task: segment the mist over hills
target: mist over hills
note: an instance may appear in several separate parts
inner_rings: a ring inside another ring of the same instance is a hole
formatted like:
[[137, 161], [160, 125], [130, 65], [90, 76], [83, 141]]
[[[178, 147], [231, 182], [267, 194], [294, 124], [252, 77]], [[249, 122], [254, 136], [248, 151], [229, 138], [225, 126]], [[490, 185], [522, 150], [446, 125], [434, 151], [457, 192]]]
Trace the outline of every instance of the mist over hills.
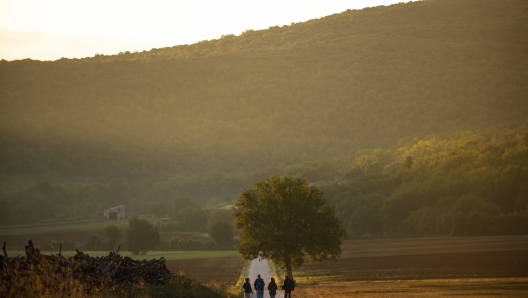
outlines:
[[464, 130], [480, 131], [501, 123], [525, 123], [528, 119], [528, 17], [528, 3], [524, 1], [433, 0], [348, 11], [316, 20], [257, 31], [248, 30], [239, 36], [227, 35], [220, 39], [138, 53], [123, 53], [111, 56], [98, 55], [83, 59], [65, 59], [49, 62], [25, 60], [0, 63], [0, 174], [2, 183], [19, 182], [30, 184], [46, 180], [53, 182], [107, 183], [118, 178], [132, 184], [195, 175], [257, 171], [280, 163], [287, 165], [336, 157], [364, 148], [390, 147], [403, 138], [423, 137], [435, 133], [453, 133]]

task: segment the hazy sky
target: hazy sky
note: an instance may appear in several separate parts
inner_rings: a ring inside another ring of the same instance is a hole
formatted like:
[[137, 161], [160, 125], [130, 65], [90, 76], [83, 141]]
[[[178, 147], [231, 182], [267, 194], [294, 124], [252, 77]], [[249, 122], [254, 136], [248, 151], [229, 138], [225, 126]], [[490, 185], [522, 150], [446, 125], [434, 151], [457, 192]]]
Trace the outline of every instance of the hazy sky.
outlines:
[[387, 5], [399, 2], [408, 2], [401, 0], [366, 0], [346, 1], [342, 0], [306, 1], [266, 0], [261, 1], [241, 0], [204, 0], [174, 1], [151, 0], [147, 1], [121, 0], [0, 0], [0, 59], [12, 60], [29, 58], [43, 60], [54, 60], [62, 57], [73, 58], [92, 56], [96, 53], [103, 54], [115, 54], [122, 51], [148, 50], [156, 48], [195, 43], [202, 40], [218, 39], [222, 34], [239, 34], [248, 29], [258, 30], [277, 25], [288, 25], [293, 22], [300, 22], [341, 12], [347, 9], [359, 9], [370, 6]]

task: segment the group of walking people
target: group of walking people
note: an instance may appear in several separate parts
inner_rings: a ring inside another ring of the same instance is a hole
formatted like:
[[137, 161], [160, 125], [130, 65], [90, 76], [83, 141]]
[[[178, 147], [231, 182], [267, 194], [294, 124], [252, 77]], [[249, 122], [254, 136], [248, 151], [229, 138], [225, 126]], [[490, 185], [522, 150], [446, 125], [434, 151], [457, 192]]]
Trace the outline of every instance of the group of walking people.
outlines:
[[[253, 288], [256, 290], [257, 298], [263, 298], [264, 292], [265, 282], [261, 277], [259, 273], [254, 283], [252, 288], [249, 278], [245, 278], [245, 282], [242, 287], [244, 291], [244, 298], [250, 298], [250, 295], [253, 294]], [[284, 290], [284, 298], [291, 298], [291, 293], [294, 289], [294, 285], [293, 281], [287, 276], [285, 276], [284, 282], [282, 286], [282, 290]], [[267, 288], [268, 289], [270, 298], [275, 298], [278, 288], [274, 278], [271, 278]]]

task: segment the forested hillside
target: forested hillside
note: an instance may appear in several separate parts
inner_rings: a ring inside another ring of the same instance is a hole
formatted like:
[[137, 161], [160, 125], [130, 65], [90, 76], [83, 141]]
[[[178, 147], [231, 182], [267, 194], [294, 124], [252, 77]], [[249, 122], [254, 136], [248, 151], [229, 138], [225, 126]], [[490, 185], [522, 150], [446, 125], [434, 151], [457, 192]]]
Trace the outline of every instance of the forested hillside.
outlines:
[[335, 184], [324, 188], [326, 198], [335, 206], [342, 223], [349, 228], [352, 236], [404, 234], [433, 235], [483, 235], [528, 234], [528, 160], [528, 126], [511, 128], [506, 126], [492, 129], [481, 136], [468, 131], [444, 137], [434, 136], [423, 139], [407, 140], [401, 139], [396, 146], [385, 150], [380, 149], [358, 152], [355, 157], [354, 164], [345, 176], [345, 181], [339, 185]]
[[403, 139], [386, 149], [381, 148], [356, 150], [347, 155], [289, 165], [284, 164], [257, 171], [184, 176], [155, 183], [146, 182], [138, 186], [130, 185], [119, 180], [107, 184], [67, 185], [55, 185], [45, 182], [28, 187], [4, 185], [0, 190], [0, 225], [29, 223], [37, 221], [100, 218], [103, 210], [119, 204], [126, 204], [128, 214], [144, 214], [158, 206], [170, 216], [174, 205], [177, 221], [176, 227], [203, 229], [208, 217], [193, 201], [175, 198], [187, 195], [205, 207], [233, 201], [244, 188], [252, 187], [253, 183], [276, 174], [304, 177], [320, 186], [326, 199], [334, 206], [343, 226], [349, 229], [351, 236], [409, 234], [428, 235], [481, 235], [528, 234], [528, 124], [520, 125], [505, 125], [491, 128], [480, 134], [467, 131], [446, 135], [432, 135], [425, 138]]
[[[528, 2], [521, 0], [432, 0], [349, 11], [319, 19], [257, 31], [247, 31], [239, 36], [227, 35], [219, 39], [143, 52], [42, 62], [30, 60], [0, 62], [0, 170], [2, 185], [19, 182], [31, 185], [45, 180], [54, 183], [78, 182], [107, 184], [117, 179], [138, 187], [145, 181], [195, 181], [193, 177], [230, 177], [271, 167], [341, 156], [362, 148], [387, 148], [402, 138], [424, 137], [433, 133], [450, 133], [470, 129], [477, 132], [501, 123], [522, 123], [528, 120], [528, 17]], [[230, 185], [247, 185], [229, 179]]]

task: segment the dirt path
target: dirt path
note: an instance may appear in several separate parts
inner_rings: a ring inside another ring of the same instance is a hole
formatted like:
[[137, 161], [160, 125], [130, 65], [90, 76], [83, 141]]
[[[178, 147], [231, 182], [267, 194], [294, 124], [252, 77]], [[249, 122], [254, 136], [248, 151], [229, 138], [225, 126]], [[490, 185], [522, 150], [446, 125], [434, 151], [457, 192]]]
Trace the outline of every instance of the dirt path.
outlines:
[[[250, 282], [252, 286], [259, 273], [266, 284], [264, 292], [264, 298], [270, 298], [267, 290], [267, 286], [269, 283], [271, 276], [272, 278], [272, 273], [267, 260], [264, 259], [259, 261], [259, 259], [254, 259], [251, 263], [249, 267], [246, 275], [250, 278]], [[277, 283], [279, 289], [275, 298], [283, 298], [283, 293], [281, 290], [280, 292], [281, 284]], [[255, 289], [252, 297], [256, 297]]]

